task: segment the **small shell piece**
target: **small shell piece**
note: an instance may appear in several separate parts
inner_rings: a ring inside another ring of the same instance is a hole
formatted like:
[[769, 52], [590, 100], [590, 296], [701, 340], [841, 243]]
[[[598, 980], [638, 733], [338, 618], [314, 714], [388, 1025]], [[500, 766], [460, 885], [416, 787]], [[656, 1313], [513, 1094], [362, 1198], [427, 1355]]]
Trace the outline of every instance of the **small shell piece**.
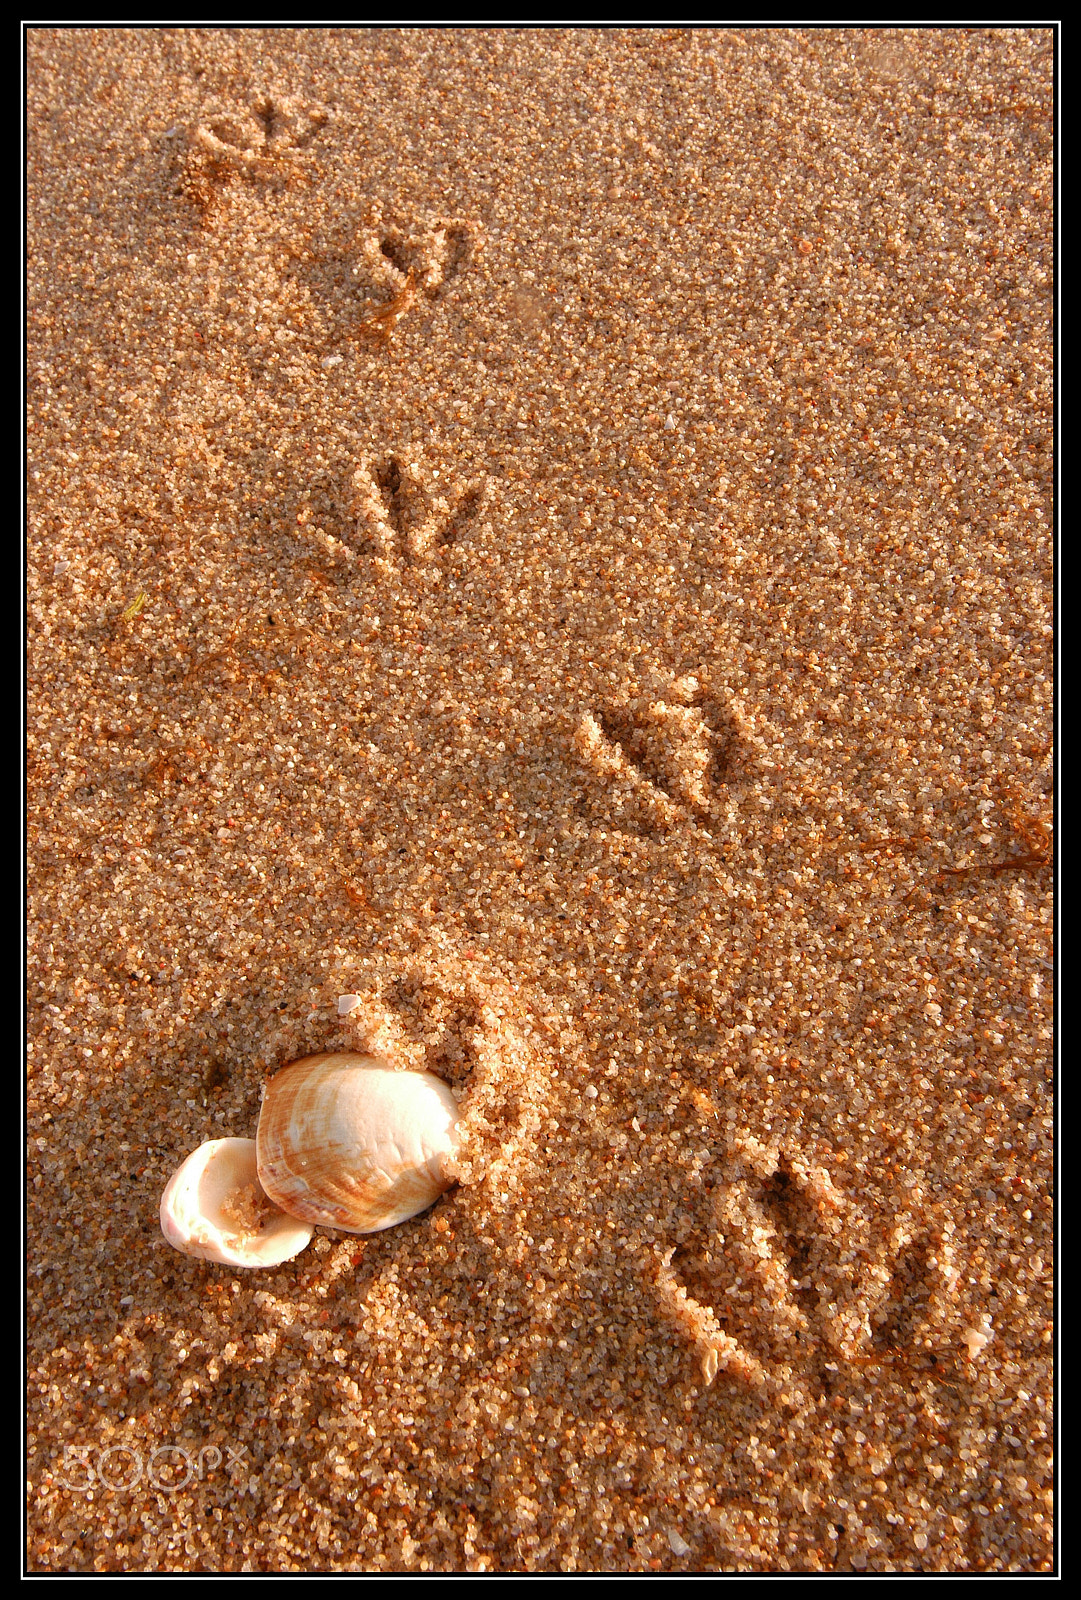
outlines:
[[268, 1200], [258, 1180], [255, 1140], [225, 1137], [206, 1142], [190, 1155], [169, 1181], [160, 1204], [161, 1228], [169, 1243], [184, 1254], [240, 1267], [270, 1267], [292, 1259], [308, 1245], [314, 1232], [310, 1225], [282, 1212]]
[[259, 1180], [268, 1196], [285, 1211], [312, 1222], [358, 1234], [380, 1231], [427, 1209], [454, 1180], [446, 1171], [446, 1160], [457, 1149], [457, 1105], [447, 1084], [430, 1073], [394, 1070], [384, 1059], [350, 1053], [309, 1056], [277, 1073], [265, 1090], [257, 1134]]

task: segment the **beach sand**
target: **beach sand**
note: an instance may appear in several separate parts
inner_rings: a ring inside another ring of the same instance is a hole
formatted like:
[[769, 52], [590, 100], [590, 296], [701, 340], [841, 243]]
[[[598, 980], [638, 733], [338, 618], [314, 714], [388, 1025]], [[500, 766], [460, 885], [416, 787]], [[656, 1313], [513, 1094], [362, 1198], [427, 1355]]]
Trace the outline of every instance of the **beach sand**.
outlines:
[[[1052, 36], [1042, 29], [993, 31], [29, 31], [28, 40], [29, 1571], [1049, 1571], [1052, 1549]], [[426, 1215], [367, 1238], [322, 1232], [294, 1262], [250, 1273], [176, 1254], [159, 1233], [158, 1200], [171, 1171], [205, 1138], [254, 1134], [264, 1078], [304, 1054], [374, 1043], [460, 1090], [463, 1180]]]

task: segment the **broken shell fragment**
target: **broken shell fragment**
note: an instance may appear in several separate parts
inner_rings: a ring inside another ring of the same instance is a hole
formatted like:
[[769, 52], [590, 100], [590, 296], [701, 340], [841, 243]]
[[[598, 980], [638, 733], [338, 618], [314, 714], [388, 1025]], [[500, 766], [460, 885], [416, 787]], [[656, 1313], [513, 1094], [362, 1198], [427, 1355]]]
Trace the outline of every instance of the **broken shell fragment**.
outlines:
[[284, 1213], [268, 1199], [258, 1180], [255, 1140], [224, 1138], [207, 1141], [188, 1157], [167, 1184], [160, 1205], [160, 1222], [165, 1239], [178, 1250], [192, 1256], [241, 1267], [271, 1267], [292, 1259], [308, 1245], [314, 1232], [310, 1224]]
[[349, 1053], [310, 1056], [279, 1071], [266, 1087], [257, 1131], [258, 1177], [270, 1200], [293, 1216], [352, 1233], [378, 1232], [424, 1211], [455, 1181], [447, 1166], [458, 1146], [456, 1102], [447, 1084], [429, 1072], [396, 1071], [382, 1058]]

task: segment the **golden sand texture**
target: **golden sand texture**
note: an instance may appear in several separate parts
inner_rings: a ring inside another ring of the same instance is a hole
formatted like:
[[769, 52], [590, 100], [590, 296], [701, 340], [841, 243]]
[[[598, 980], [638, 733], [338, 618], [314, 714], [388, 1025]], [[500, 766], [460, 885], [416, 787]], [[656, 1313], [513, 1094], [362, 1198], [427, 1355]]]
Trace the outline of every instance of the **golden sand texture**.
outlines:
[[[1053, 32], [975, 31], [29, 31], [29, 1569], [33, 1571], [1045, 1571], [1052, 1561], [1052, 150]], [[175, 1254], [158, 1232], [157, 1201], [172, 1169], [205, 1138], [254, 1134], [264, 1076], [306, 1053], [377, 1046], [462, 1090], [461, 1184], [426, 1215], [364, 1240], [326, 1233], [283, 1268], [250, 1274]]]

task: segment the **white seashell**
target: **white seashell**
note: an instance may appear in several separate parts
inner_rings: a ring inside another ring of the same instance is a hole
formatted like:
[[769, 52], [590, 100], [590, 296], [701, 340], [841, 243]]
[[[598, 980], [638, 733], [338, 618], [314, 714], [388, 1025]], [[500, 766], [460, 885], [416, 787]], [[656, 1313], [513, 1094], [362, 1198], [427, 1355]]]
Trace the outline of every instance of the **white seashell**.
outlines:
[[160, 1222], [165, 1237], [172, 1246], [188, 1255], [241, 1267], [274, 1267], [298, 1255], [312, 1239], [313, 1227], [279, 1210], [267, 1197], [259, 1183], [255, 1140], [225, 1137], [206, 1142], [189, 1156], [169, 1181], [160, 1203]]
[[273, 1202], [294, 1216], [352, 1233], [377, 1232], [424, 1211], [454, 1182], [445, 1165], [458, 1147], [456, 1101], [446, 1083], [428, 1072], [396, 1071], [383, 1059], [351, 1053], [312, 1055], [281, 1070], [266, 1086], [257, 1132], [258, 1174], [263, 1188]]

